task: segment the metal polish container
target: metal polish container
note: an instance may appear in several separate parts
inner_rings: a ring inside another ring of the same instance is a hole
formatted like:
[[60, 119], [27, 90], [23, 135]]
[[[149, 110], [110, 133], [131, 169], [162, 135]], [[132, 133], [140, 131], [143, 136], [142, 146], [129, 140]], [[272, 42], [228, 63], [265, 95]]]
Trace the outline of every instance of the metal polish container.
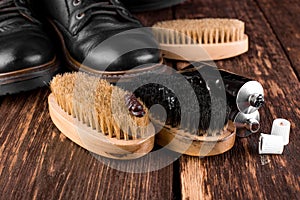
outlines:
[[[192, 71], [196, 69], [199, 71], [202, 77], [205, 77], [207, 87], [210, 89], [215, 89], [224, 90], [224, 86], [225, 88], [227, 98], [227, 102], [231, 109], [231, 111], [229, 115], [229, 119], [234, 122], [237, 129], [237, 137], [247, 137], [254, 133], [258, 132], [260, 128], [260, 115], [258, 110], [264, 103], [264, 93], [262, 85], [258, 82], [242, 76], [223, 70], [219, 70], [212, 66], [198, 62], [196, 62], [187, 67], [187, 71]], [[216, 69], [220, 73], [221, 77], [216, 77]], [[222, 78], [224, 85], [220, 84], [221, 82], [220, 78]]]
[[262, 85], [258, 82], [232, 73], [224, 70], [219, 70], [225, 86], [226, 92], [230, 97], [228, 97], [234, 100], [239, 111], [245, 114], [250, 114], [258, 110], [264, 103], [264, 93]]
[[253, 80], [230, 72], [223, 70], [219, 70], [215, 67], [210, 65], [199, 62], [195, 62], [190, 65], [185, 69], [189, 70], [193, 70], [197, 69], [201, 74], [201, 76], [207, 80], [207, 84], [216, 88], [222, 89], [224, 86], [219, 85], [222, 81], [217, 78], [216, 76], [219, 72], [223, 81], [229, 103], [232, 108], [237, 108], [241, 112], [245, 114], [250, 114], [258, 110], [264, 103], [264, 93], [262, 85], [258, 82]]
[[256, 133], [259, 131], [260, 127], [260, 115], [258, 110], [250, 114], [245, 114], [236, 110], [236, 111], [231, 112], [229, 117], [234, 123], [237, 129], [237, 136], [240, 137], [247, 137], [254, 133]]

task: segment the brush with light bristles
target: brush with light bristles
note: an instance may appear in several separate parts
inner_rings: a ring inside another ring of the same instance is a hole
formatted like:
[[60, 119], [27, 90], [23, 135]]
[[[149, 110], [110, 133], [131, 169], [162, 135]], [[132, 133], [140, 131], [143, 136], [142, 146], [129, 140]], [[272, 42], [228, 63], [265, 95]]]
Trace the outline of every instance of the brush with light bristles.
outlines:
[[248, 51], [248, 36], [244, 33], [245, 29], [244, 22], [236, 19], [208, 18], [204, 19], [187, 19], [164, 21], [156, 23], [153, 27], [154, 34], [158, 41], [163, 52], [163, 56], [170, 59], [183, 60], [195, 61], [216, 60], [223, 59], [239, 55], [247, 51]]
[[51, 89], [52, 93], [49, 97], [49, 109], [52, 120], [61, 132], [74, 142], [88, 150], [103, 156], [116, 159], [132, 159], [140, 157], [146, 154], [152, 150], [154, 143], [154, 137], [155, 131], [153, 126], [149, 120], [147, 108], [132, 94], [117, 87], [110, 85], [107, 81], [81, 73], [69, 73], [56, 76], [51, 82]]

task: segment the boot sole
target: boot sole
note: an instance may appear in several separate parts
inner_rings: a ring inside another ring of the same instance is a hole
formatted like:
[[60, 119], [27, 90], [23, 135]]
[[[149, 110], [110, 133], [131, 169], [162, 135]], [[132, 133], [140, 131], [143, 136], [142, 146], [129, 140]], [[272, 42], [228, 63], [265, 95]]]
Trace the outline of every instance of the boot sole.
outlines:
[[141, 12], [146, 11], [157, 10], [173, 6], [181, 3], [185, 1], [186, 0], [175, 0], [171, 1], [167, 0], [157, 0], [157, 1], [139, 5], [126, 5], [125, 3], [126, 8], [127, 8], [132, 12]]
[[165, 72], [167, 68], [166, 67], [162, 67], [163, 59], [161, 59], [160, 63], [139, 69], [130, 70], [118, 71], [117, 72], [105, 71], [96, 70], [82, 64], [72, 57], [66, 47], [63, 37], [55, 23], [52, 20], [48, 19], [49, 23], [51, 24], [59, 38], [63, 51], [64, 56], [66, 61], [68, 65], [67, 67], [71, 70], [76, 71], [81, 71], [92, 75], [96, 75], [112, 83], [119, 81], [121, 78], [124, 82], [144, 73], [150, 73], [148, 72], [155, 73], [163, 73]]
[[49, 62], [42, 65], [29, 68], [12, 72], [5, 73], [1, 73], [0, 76], [0, 96], [22, 92], [32, 90], [40, 87], [47, 86], [48, 86], [53, 76], [60, 72], [59, 62], [56, 57]]

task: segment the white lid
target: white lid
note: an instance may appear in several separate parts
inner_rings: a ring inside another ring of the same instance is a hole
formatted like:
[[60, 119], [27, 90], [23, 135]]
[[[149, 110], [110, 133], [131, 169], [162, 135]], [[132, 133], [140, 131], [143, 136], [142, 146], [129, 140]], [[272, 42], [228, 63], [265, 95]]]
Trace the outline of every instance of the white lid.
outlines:
[[283, 140], [281, 136], [265, 134], [261, 133], [261, 135], [259, 139], [259, 154], [282, 154], [284, 147]]
[[280, 118], [276, 119], [273, 122], [271, 133], [271, 135], [273, 135], [282, 136], [284, 145], [287, 145], [289, 142], [290, 126], [290, 122], [288, 120]]

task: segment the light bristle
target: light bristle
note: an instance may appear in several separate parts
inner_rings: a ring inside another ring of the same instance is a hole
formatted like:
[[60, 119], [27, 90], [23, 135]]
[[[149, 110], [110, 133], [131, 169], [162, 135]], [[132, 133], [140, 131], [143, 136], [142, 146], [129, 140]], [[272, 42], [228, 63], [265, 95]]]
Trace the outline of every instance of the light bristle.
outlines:
[[244, 39], [244, 32], [245, 28], [244, 22], [236, 19], [209, 18], [208, 18], [206, 19], [188, 19], [176, 20], [164, 21], [156, 23], [153, 27], [154, 34], [158, 41], [163, 44], [210, 44], [227, 43], [232, 42], [239, 41]]
[[81, 73], [67, 73], [63, 75], [57, 75], [51, 82], [51, 90], [59, 106], [67, 113], [75, 118], [82, 123], [94, 130], [101, 132], [109, 137], [128, 140], [141, 138], [149, 122], [148, 111], [145, 106], [143, 106], [146, 113], [143, 117], [138, 118], [131, 115], [125, 104], [125, 95], [129, 93], [117, 87], [110, 85], [107, 81]]

